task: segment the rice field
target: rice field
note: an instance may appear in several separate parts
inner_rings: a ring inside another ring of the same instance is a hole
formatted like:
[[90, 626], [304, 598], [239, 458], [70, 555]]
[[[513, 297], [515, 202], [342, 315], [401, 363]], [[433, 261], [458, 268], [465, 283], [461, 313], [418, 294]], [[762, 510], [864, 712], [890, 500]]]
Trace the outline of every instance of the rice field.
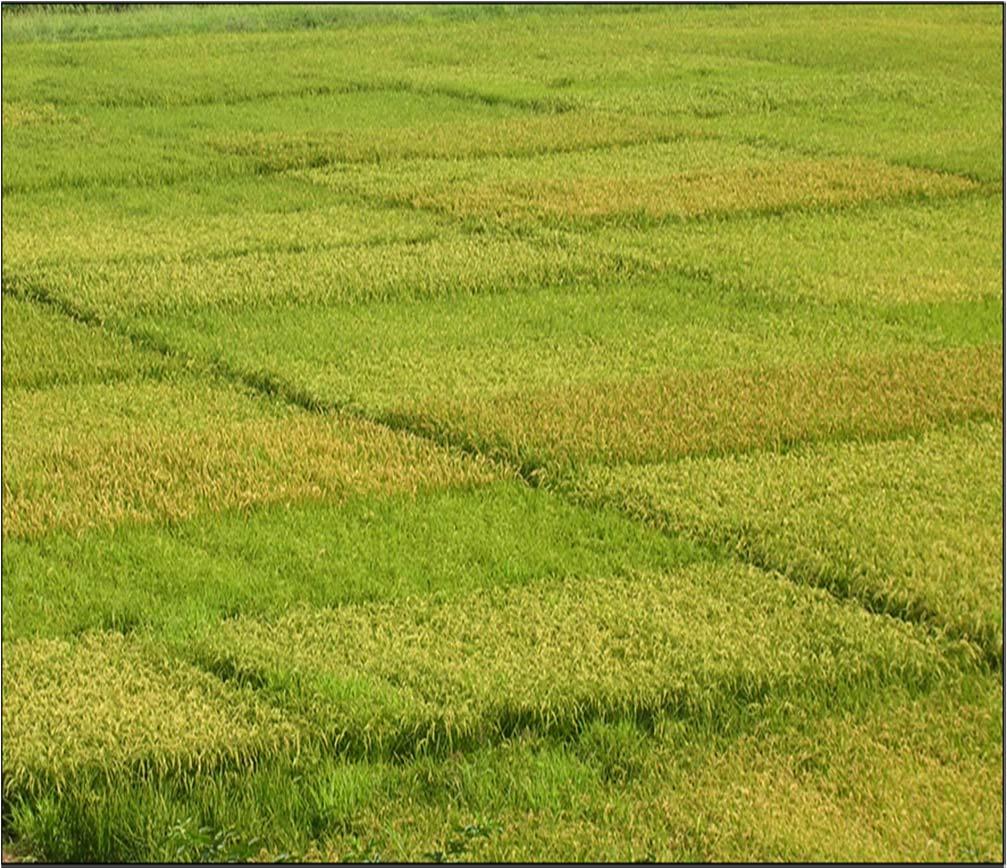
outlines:
[[125, 6], [121, 8], [3, 8], [2, 321], [2, 830], [5, 861], [1003, 861], [1003, 9], [996, 6]]

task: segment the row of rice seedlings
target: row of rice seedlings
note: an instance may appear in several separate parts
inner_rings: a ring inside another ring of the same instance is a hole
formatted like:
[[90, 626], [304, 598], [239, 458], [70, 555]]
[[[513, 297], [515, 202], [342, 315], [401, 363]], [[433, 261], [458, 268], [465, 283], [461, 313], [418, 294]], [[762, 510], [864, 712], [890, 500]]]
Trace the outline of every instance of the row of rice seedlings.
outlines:
[[299, 733], [280, 714], [248, 693], [161, 652], [118, 634], [92, 634], [75, 641], [42, 640], [3, 642], [4, 701], [3, 706], [4, 802], [13, 794], [37, 797], [59, 791], [63, 783], [84, 772], [99, 778], [127, 769], [138, 777], [171, 769], [205, 770], [224, 760], [248, 766], [260, 750], [296, 745]]
[[193, 183], [177, 184], [169, 201], [161, 189], [140, 187], [112, 188], [84, 199], [76, 192], [61, 191], [12, 197], [4, 202], [3, 236], [5, 264], [13, 271], [70, 262], [83, 269], [93, 262], [135, 260], [168, 262], [234, 258], [254, 252], [265, 254], [311, 252], [329, 248], [429, 241], [445, 232], [443, 222], [424, 212], [366, 206], [360, 202], [348, 203], [325, 188], [287, 175], [262, 178], [238, 178], [217, 184]]
[[274, 618], [296, 603], [332, 606], [429, 594], [448, 600], [484, 587], [521, 585], [546, 578], [572, 578], [579, 575], [625, 575], [634, 570], [669, 570], [702, 557], [701, 552], [612, 510], [583, 509], [556, 495], [511, 480], [472, 489], [437, 490], [413, 496], [352, 497], [338, 504], [300, 504], [258, 508], [252, 511], [203, 514], [172, 526], [126, 526], [86, 534], [56, 533], [25, 541], [8, 538], [3, 545], [4, 637], [64, 637], [92, 629], [151, 628], [174, 635], [234, 613]]
[[147, 259], [89, 263], [61, 262], [50, 265], [17, 267], [12, 278], [23, 284], [41, 286], [59, 298], [105, 317], [190, 311], [206, 307], [285, 306], [308, 303], [326, 304], [514, 291], [541, 285], [568, 286], [593, 285], [624, 272], [628, 264], [621, 255], [602, 249], [594, 249], [559, 236], [507, 237], [452, 232], [423, 240], [285, 252], [253, 250], [233, 257], [177, 260]]
[[613, 503], [674, 532], [704, 542], [725, 545], [746, 559], [772, 566], [799, 581], [822, 585], [899, 617], [921, 619], [978, 644], [992, 660], [1002, 660], [1003, 428], [999, 420], [886, 443], [809, 445], [784, 455], [762, 454], [691, 460], [636, 467], [591, 467], [568, 483], [581, 497]]
[[[276, 171], [314, 168], [341, 163], [384, 163], [397, 160], [430, 160], [530, 156], [578, 152], [697, 137], [695, 130], [678, 121], [585, 111], [568, 111], [558, 114], [537, 114], [508, 116], [492, 120], [475, 117], [454, 122], [351, 130], [337, 129], [258, 133], [236, 132], [211, 138], [211, 143], [222, 152], [249, 159], [262, 169]], [[463, 171], [465, 166], [454, 163], [453, 171]]]
[[894, 681], [923, 686], [954, 665], [968, 665], [968, 647], [935, 644], [910, 624], [873, 616], [857, 606], [839, 604], [830, 595], [739, 564], [700, 563], [666, 573], [643, 572], [629, 577], [565, 580], [476, 593], [452, 602], [419, 597], [400, 603], [348, 606], [332, 610], [300, 608], [272, 623], [238, 616], [180, 644], [180, 651], [221, 677], [257, 687], [305, 721], [306, 731], [350, 755], [405, 755], [463, 749], [530, 729], [569, 734], [593, 719], [629, 716], [644, 723], [665, 712], [715, 723], [722, 708], [780, 693], [807, 698], [875, 688]]
[[842, 859], [876, 860], [994, 858], [1001, 848], [1002, 731], [1000, 679], [990, 673], [943, 679], [939, 687], [920, 695], [896, 687], [852, 701], [793, 704], [777, 697], [725, 711], [717, 730], [662, 716], [646, 728], [629, 719], [594, 720], [567, 737], [555, 738], [528, 731], [506, 741], [440, 757], [420, 757], [399, 763], [348, 760], [302, 741], [299, 752], [264, 751], [253, 768], [225, 766], [196, 774], [164, 772], [139, 781], [126, 769], [97, 780], [84, 775], [65, 780], [58, 796], [9, 800], [6, 827], [15, 844], [6, 851], [56, 861], [202, 861], [292, 858], [330, 861], [374, 859], [416, 861], [454, 857], [472, 861], [609, 860]]
[[1001, 295], [1003, 279], [1001, 256], [1002, 204], [1000, 195], [975, 195], [937, 203], [914, 201], [845, 211], [805, 213], [739, 218], [722, 221], [651, 228], [647, 233], [610, 230], [599, 240], [650, 264], [655, 269], [677, 269], [706, 276], [722, 287], [802, 301], [901, 303], [931, 303], [970, 300]]
[[484, 460], [447, 452], [422, 439], [362, 421], [303, 411], [206, 381], [182, 381], [60, 387], [31, 392], [9, 391], [4, 394], [3, 483], [4, 535], [10, 537], [29, 537], [60, 528], [74, 531], [132, 521], [179, 520], [208, 509], [245, 508], [258, 503], [339, 500], [351, 494], [409, 492], [439, 486], [476, 484], [498, 478], [501, 471]]
[[140, 379], [163, 374], [170, 365], [162, 356], [137, 350], [128, 339], [113, 333], [88, 327], [42, 305], [5, 295], [2, 302], [3, 329], [2, 336], [3, 387], [33, 389], [55, 384], [76, 384]]
[[430, 400], [400, 412], [414, 429], [446, 441], [472, 443], [487, 452], [528, 467], [562, 467], [581, 463], [660, 462], [692, 455], [717, 454], [757, 449], [782, 450], [800, 441], [873, 438], [901, 434], [957, 421], [997, 418], [1003, 413], [1003, 365], [1000, 345], [876, 356], [866, 355], [822, 363], [687, 371], [623, 382], [575, 384], [526, 394]]
[[975, 189], [976, 183], [959, 177], [857, 158], [815, 158], [697, 173], [673, 171], [663, 176], [641, 178], [623, 175], [621, 167], [612, 176], [541, 180], [493, 180], [468, 184], [452, 184], [449, 188], [411, 196], [408, 201], [416, 207], [434, 208], [455, 216], [477, 215], [506, 222], [525, 219], [560, 224], [601, 221], [659, 221], [669, 218], [688, 219], [744, 212], [773, 212], [792, 209], [830, 208], [909, 196], [949, 196]]

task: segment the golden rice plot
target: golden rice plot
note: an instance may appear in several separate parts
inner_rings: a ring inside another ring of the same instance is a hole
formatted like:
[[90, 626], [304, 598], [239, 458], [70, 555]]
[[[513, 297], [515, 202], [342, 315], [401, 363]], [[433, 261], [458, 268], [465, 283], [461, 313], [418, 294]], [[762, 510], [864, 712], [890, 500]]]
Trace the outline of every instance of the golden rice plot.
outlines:
[[501, 397], [431, 400], [402, 410], [419, 428], [440, 436], [476, 443], [508, 459], [535, 464], [597, 462], [607, 463], [661, 461], [683, 456], [755, 449], [778, 449], [798, 441], [886, 436], [970, 418], [991, 418], [1002, 414], [1003, 398], [1001, 349], [997, 346], [862, 357], [804, 366], [716, 369], [708, 371], [680, 371], [657, 377], [608, 383], [576, 385]]
[[281, 715], [248, 693], [226, 685], [210, 675], [121, 634], [89, 634], [75, 641], [38, 640], [3, 643], [4, 795], [34, 791], [41, 796], [82, 770], [105, 776], [130, 767], [148, 771], [207, 768], [224, 759], [249, 764], [259, 751], [296, 743], [297, 732]]
[[663, 465], [591, 467], [569, 482], [586, 499], [609, 502], [690, 539], [726, 546], [748, 560], [768, 565], [800, 581], [822, 585], [900, 617], [922, 620], [977, 643], [991, 659], [1002, 659], [1002, 503], [1003, 429], [999, 419], [905, 439], [868, 444], [846, 443], [808, 446], [783, 455], [770, 453], [685, 460]]
[[362, 421], [305, 412], [213, 384], [178, 382], [62, 388], [5, 394], [3, 510], [5, 536], [30, 537], [57, 528], [77, 530], [129, 521], [179, 520], [200, 511], [248, 507], [256, 503], [337, 500], [353, 493], [386, 493], [484, 482], [500, 475], [487, 461], [450, 454], [423, 440]]
[[110, 319], [139, 314], [190, 313], [201, 308], [276, 307], [310, 303], [333, 304], [519, 291], [531, 286], [596, 284], [625, 270], [624, 258], [605, 249], [592, 249], [558, 236], [493, 238], [450, 231], [438, 236], [376, 244], [322, 246], [305, 250], [269, 250], [269, 245], [215, 258], [129, 258], [117, 261], [30, 263], [18, 265], [10, 277], [18, 284], [44, 287], [47, 292], [79, 308]]
[[685, 219], [747, 211], [770, 211], [789, 208], [824, 208], [913, 195], [948, 196], [978, 187], [974, 182], [959, 177], [856, 158], [786, 160], [719, 170], [674, 173], [649, 177], [620, 176], [616, 173], [591, 177], [471, 182], [454, 185], [428, 194], [420, 193], [409, 198], [412, 205], [437, 209], [456, 216], [477, 215], [508, 220], [523, 218], [551, 221], [599, 220], [620, 218]]
[[270, 624], [241, 616], [221, 624], [185, 647], [207, 668], [258, 685], [286, 707], [311, 721], [319, 735], [352, 751], [410, 752], [425, 748], [444, 749], [503, 737], [527, 727], [569, 733], [590, 719], [628, 716], [646, 719], [662, 712], [712, 720], [721, 706], [747, 702], [769, 693], [825, 695], [899, 679], [919, 686], [950, 665], [951, 656], [910, 625], [874, 616], [825, 594], [744, 565], [707, 562], [665, 572], [640, 572], [624, 577], [537, 582], [518, 588], [495, 588], [446, 602], [424, 596], [401, 602], [322, 609], [304, 607]]

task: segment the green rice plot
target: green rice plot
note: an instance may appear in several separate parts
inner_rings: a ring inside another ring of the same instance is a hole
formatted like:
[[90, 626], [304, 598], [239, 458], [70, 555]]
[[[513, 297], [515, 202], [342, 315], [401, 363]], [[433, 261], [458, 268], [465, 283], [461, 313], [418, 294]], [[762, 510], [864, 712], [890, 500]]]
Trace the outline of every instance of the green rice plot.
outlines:
[[632, 467], [592, 467], [569, 484], [581, 497], [615, 504], [676, 534], [734, 551], [746, 560], [773, 567], [800, 582], [820, 585], [900, 617], [924, 620], [954, 635], [970, 638], [990, 659], [1002, 659], [1002, 424], [991, 421], [889, 442], [808, 446], [783, 454], [760, 454]]
[[517, 586], [535, 581], [604, 575], [626, 575], [644, 569], [667, 571], [701, 557], [701, 551], [637, 524], [614, 512], [582, 509], [544, 491], [532, 491], [513, 481], [470, 490], [448, 489], [414, 496], [354, 497], [337, 504], [294, 505], [206, 515], [170, 526], [128, 526], [82, 535], [55, 533], [28, 542], [6, 540], [3, 553], [5, 607], [5, 638], [65, 637], [91, 629], [151, 629], [160, 634], [179, 635], [227, 616], [279, 617], [291, 605], [333, 606], [427, 595], [449, 600], [481, 588]]
[[83, 325], [50, 308], [4, 294], [2, 305], [3, 328], [2, 337], [3, 387], [35, 389], [58, 384], [66, 385], [127, 380], [134, 381], [164, 374], [172, 365], [161, 357], [135, 349], [129, 340], [119, 335]]
[[[359, 142], [373, 129], [397, 130], [429, 126], [431, 117], [446, 125], [504, 119], [517, 113], [516, 109], [460, 99], [437, 93], [415, 93], [406, 86], [392, 82], [367, 86], [336, 82], [288, 94], [267, 95], [237, 101], [155, 108], [148, 106], [69, 106], [29, 100], [11, 103], [5, 111], [6, 134], [18, 157], [4, 166], [4, 193], [19, 195], [39, 190], [90, 188], [111, 185], [169, 185], [211, 177], [225, 180], [233, 176], [317, 164], [315, 159], [279, 158], [285, 142], [311, 141], [320, 136]], [[249, 149], [241, 145], [264, 137], [263, 144]]]
[[838, 603], [831, 595], [743, 565], [726, 562], [689, 565], [666, 573], [643, 571], [631, 576], [584, 577], [479, 591], [453, 601], [420, 596], [407, 601], [324, 609], [298, 608], [270, 623], [246, 617], [230, 619], [179, 645], [179, 651], [206, 668], [238, 683], [253, 684], [303, 723], [312, 736], [354, 755], [378, 756], [463, 750], [528, 729], [570, 734], [591, 720], [627, 716], [646, 721], [663, 712], [715, 722], [722, 709], [782, 692], [805, 700], [870, 689], [892, 681], [923, 685], [965, 657], [952, 646], [935, 645], [918, 628]]
[[818, 103], [766, 116], [723, 117], [704, 125], [705, 129], [729, 138], [794, 148], [807, 148], [824, 155], [857, 153], [911, 166], [952, 173], [996, 184], [1001, 182], [1002, 166], [996, 155], [1003, 149], [1003, 139], [998, 126], [1000, 115], [994, 104], [1001, 95], [991, 88], [972, 96], [972, 105], [955, 105], [950, 97], [933, 112], [921, 111], [920, 100], [894, 105], [889, 102], [865, 101], [838, 109]]
[[170, 185], [176, 182], [199, 177], [223, 180], [240, 173], [242, 169], [239, 161], [194, 145], [177, 136], [146, 134], [128, 127], [94, 124], [84, 115], [60, 113], [49, 123], [9, 125], [4, 134], [14, 156], [3, 162], [2, 185], [4, 198], [53, 189], [73, 189], [83, 198], [91, 187], [105, 185]]

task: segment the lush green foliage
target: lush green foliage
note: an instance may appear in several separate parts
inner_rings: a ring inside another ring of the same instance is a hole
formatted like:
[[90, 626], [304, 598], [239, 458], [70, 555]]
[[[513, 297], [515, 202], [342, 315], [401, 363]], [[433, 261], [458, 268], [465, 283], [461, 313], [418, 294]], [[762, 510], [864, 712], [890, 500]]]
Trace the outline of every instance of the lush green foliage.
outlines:
[[35, 389], [48, 386], [134, 381], [166, 373], [172, 365], [157, 354], [138, 352], [124, 336], [90, 328], [56, 312], [5, 294], [2, 303], [3, 334], [2, 341], [3, 389]]
[[531, 491], [514, 481], [472, 490], [447, 489], [415, 496], [355, 497], [341, 503], [284, 505], [206, 515], [170, 526], [124, 525], [102, 534], [53, 534], [29, 542], [7, 539], [3, 553], [4, 586], [17, 605], [5, 613], [4, 634], [7, 638], [41, 636], [63, 638], [91, 629], [127, 630], [150, 626], [177, 635], [235, 613], [274, 618], [297, 602], [325, 607], [426, 595], [446, 600], [481, 587], [505, 587], [539, 580], [598, 575], [625, 576], [636, 570], [665, 571], [697, 559], [703, 552], [693, 545], [667, 538], [614, 512], [582, 509], [544, 491]]
[[1002, 154], [1002, 9], [981, 6], [371, 7], [220, 6], [24, 9], [3, 6], [3, 724], [4, 856], [76, 861], [274, 859], [1002, 860]]

